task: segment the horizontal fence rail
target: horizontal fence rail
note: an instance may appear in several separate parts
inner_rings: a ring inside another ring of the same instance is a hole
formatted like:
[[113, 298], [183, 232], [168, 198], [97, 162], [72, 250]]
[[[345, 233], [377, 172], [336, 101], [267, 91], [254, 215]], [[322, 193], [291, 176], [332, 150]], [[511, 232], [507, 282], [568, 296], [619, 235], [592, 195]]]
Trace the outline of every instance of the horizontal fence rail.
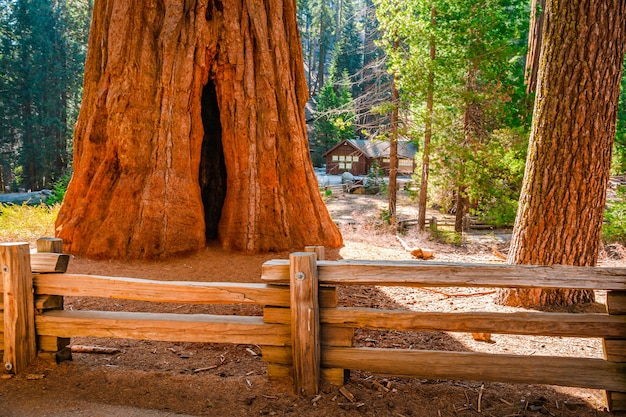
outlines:
[[164, 281], [132, 278], [69, 274], [48, 274], [35, 276], [33, 279], [37, 294], [50, 294], [68, 296], [97, 297], [184, 304], [247, 304], [289, 306], [290, 298], [289, 290], [284, 288], [270, 286], [266, 284], [244, 283], [213, 282]]
[[[38, 315], [35, 320], [38, 335], [65, 337], [128, 338], [146, 340], [189, 342], [276, 345], [281, 346], [290, 344], [290, 330], [288, 325], [264, 323], [262, 316], [247, 316], [98, 311], [74, 311], [52, 310]], [[111, 298], [128, 300], [184, 304], [245, 304], [289, 306], [289, 289], [271, 286], [266, 284], [242, 283], [162, 281], [120, 277], [62, 274], [34, 275], [35, 294]]]
[[626, 364], [614, 363], [599, 359], [555, 357], [500, 355], [477, 353], [405, 350], [399, 349], [354, 348], [325, 348], [322, 354], [322, 366], [363, 370], [383, 374], [432, 379], [451, 379], [536, 384], [544, 384], [603, 389], [619, 391], [626, 387]]
[[459, 313], [414, 312], [360, 308], [337, 308], [335, 309], [321, 309], [321, 323], [326, 324], [382, 330], [415, 331], [439, 331], [506, 334], [599, 338], [626, 338], [626, 316], [610, 316], [605, 314], [585, 313], [570, 314], [566, 313], [534, 313], [530, 312], [510, 313], [477, 312]]
[[[387, 286], [428, 287], [544, 288], [610, 290], [626, 291], [626, 268], [554, 266], [508, 265], [500, 264], [420, 263], [413, 261], [387, 261], [346, 260], [342, 261], [318, 261], [319, 284], [324, 285], [364, 285]], [[289, 260], [273, 260], [265, 263], [262, 270], [262, 280], [268, 283], [289, 283]]]
[[182, 342], [251, 344], [284, 346], [290, 343], [290, 326], [263, 323], [263, 317], [247, 316], [235, 316], [196, 314], [174, 314], [131, 312], [75, 311], [52, 311], [36, 317], [35, 321], [38, 334], [61, 337], [129, 338], [131, 339]]

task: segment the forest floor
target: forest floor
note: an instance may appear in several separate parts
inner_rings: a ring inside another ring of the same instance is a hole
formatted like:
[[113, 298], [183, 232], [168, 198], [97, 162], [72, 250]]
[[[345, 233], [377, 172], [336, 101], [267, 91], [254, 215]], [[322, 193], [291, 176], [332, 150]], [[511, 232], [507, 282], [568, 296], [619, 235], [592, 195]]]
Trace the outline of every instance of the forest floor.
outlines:
[[[569, 416], [573, 417], [612, 416], [605, 410], [602, 391], [551, 386], [398, 378], [353, 371], [345, 387], [354, 397], [353, 403], [334, 386], [324, 384], [318, 398], [301, 398], [294, 395], [290, 380], [269, 381], [259, 346], [160, 342], [128, 340], [74, 338], [70, 344], [118, 348], [117, 354], [73, 353], [73, 360], [54, 366], [38, 361], [23, 374], [0, 380], [0, 417], [105, 416], [300, 416], [377, 416], [446, 417], [481, 416], [496, 417]], [[211, 245], [200, 253], [187, 257], [163, 261], [145, 262], [95, 261], [73, 257], [68, 272], [169, 280], [259, 282], [262, 263], [269, 259], [286, 258], [289, 254], [247, 255], [226, 251]], [[552, 337], [525, 337], [509, 335], [493, 335], [493, 343], [478, 342], [464, 333], [372, 331], [356, 330], [355, 345], [362, 346], [535, 355], [602, 357], [601, 340]], [[387, 206], [383, 197], [338, 194], [326, 202], [332, 215], [341, 225], [345, 246], [338, 250], [327, 250], [326, 259], [412, 259], [396, 239], [394, 231], [379, 220], [380, 211]], [[484, 289], [462, 289], [358, 288], [340, 288], [341, 305], [436, 311], [514, 311], [495, 303], [495, 294]], [[494, 245], [503, 253], [508, 249], [507, 232], [467, 234], [460, 245], [449, 245], [430, 240], [429, 236], [410, 229], [403, 237], [410, 246], [431, 248], [437, 261], [464, 262], [503, 262], [493, 254]], [[261, 313], [260, 309], [238, 306], [185, 306], [90, 298], [65, 297], [65, 309], [87, 309], [220, 314]], [[602, 252], [602, 265], [625, 266], [624, 248], [612, 247], [610, 253]], [[399, 204], [400, 217], [416, 218], [414, 203], [402, 199]], [[604, 311], [604, 294], [598, 291], [596, 304], [583, 307], [583, 311]]]

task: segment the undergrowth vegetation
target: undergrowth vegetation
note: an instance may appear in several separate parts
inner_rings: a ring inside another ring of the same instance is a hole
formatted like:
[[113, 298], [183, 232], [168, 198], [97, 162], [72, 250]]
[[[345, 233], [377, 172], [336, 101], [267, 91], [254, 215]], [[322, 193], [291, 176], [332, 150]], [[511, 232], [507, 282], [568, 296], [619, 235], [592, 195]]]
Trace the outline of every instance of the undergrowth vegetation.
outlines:
[[16, 241], [31, 242], [41, 237], [48, 236], [54, 236], [54, 223], [61, 205], [57, 204], [50, 206], [43, 204], [37, 206], [0, 204], [0, 242]]
[[602, 232], [603, 240], [607, 243], [617, 243], [626, 244], [626, 187], [618, 187], [616, 200], [609, 203], [605, 212], [605, 221], [603, 225]]

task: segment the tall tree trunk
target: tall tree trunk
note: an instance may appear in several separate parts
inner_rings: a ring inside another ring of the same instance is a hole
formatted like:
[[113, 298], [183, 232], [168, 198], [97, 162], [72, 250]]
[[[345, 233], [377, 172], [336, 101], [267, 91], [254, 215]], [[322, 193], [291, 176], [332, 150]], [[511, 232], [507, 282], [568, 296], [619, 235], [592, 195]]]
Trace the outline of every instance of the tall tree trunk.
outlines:
[[343, 4], [342, 0], [337, 0], [336, 8], [335, 23], [335, 37], [334, 41], [335, 45], [338, 45], [341, 39], [343, 22], [342, 11], [343, 13]]
[[[422, 154], [422, 164], [420, 190], [418, 209], [418, 228], [423, 231], [425, 229], [426, 217], [426, 207], [427, 201], [430, 158], [430, 144], [432, 136], [432, 129], [434, 102], [434, 68], [430, 67], [428, 75], [425, 130]], [[431, 65], [433, 65], [436, 57], [436, 46], [434, 36], [432, 36], [429, 44], [430, 52], [429, 50]], [[433, 30], [436, 23], [436, 7], [433, 5], [431, 9], [431, 26]]]
[[310, 159], [303, 111], [307, 96], [294, 0], [211, 0], [207, 2], [96, 0], [86, 61], [84, 98], [76, 129], [74, 173], [57, 221], [57, 235], [65, 240], [67, 251], [92, 257], [162, 257], [201, 249], [214, 230], [225, 248], [249, 252], [289, 250], [307, 245], [340, 246], [341, 238], [320, 197]]
[[[398, 147], [398, 131], [399, 117], [398, 113], [399, 107], [399, 95], [394, 75], [392, 82], [392, 112], [390, 124], [391, 131], [389, 149], [389, 175], [388, 198], [388, 206], [389, 216], [391, 224], [396, 224], [397, 191], [397, 177], [398, 159], [397, 155]], [[393, 48], [397, 49], [399, 44], [398, 40], [394, 40]]]
[[[555, 264], [594, 266], [597, 261], [609, 174], [623, 59], [626, 46], [626, 3], [622, 0], [588, 0], [568, 1], [548, 0], [536, 99], [524, 181], [508, 261], [514, 264], [550, 265]], [[511, 305], [562, 305], [593, 300], [593, 292], [568, 291], [512, 290], [501, 292], [501, 302]]]
[[480, 104], [476, 102], [475, 96], [478, 92], [477, 78], [478, 76], [478, 67], [476, 63], [470, 61], [467, 74], [465, 90], [465, 101], [463, 119], [463, 132], [464, 136], [459, 153], [459, 157], [460, 161], [457, 182], [456, 199], [455, 228], [455, 232], [460, 233], [465, 229], [465, 217], [468, 211], [469, 200], [467, 196], [467, 187], [465, 173], [466, 149], [474, 143], [483, 134], [482, 119], [482, 110]]
[[314, 92], [320, 92], [324, 85], [325, 62], [326, 58], [326, 48], [327, 44], [324, 33], [327, 30], [324, 24], [324, 9], [322, 9], [320, 13], [320, 30], [319, 51], [316, 86]]
[[32, 94], [27, 93], [23, 108], [23, 117], [26, 123], [23, 126], [23, 155], [24, 161], [23, 165], [24, 169], [22, 182], [27, 190], [36, 190], [38, 176], [37, 161], [40, 155], [34, 141], [34, 123], [35, 125], [32, 109], [32, 102], [31, 98]]
[[527, 93], [535, 92], [537, 83], [537, 75], [539, 67], [542, 38], [542, 34], [545, 14], [546, 0], [532, 0], [531, 5], [531, 10], [527, 58], [525, 68], [525, 83], [527, 87]]
[[307, 50], [307, 65], [306, 72], [308, 76], [307, 81], [308, 90], [311, 91], [312, 89], [312, 79], [313, 67], [312, 69], [313, 61], [313, 53], [314, 45], [311, 33], [310, 26], [310, 22], [307, 16], [307, 28], [306, 30], [308, 35]]

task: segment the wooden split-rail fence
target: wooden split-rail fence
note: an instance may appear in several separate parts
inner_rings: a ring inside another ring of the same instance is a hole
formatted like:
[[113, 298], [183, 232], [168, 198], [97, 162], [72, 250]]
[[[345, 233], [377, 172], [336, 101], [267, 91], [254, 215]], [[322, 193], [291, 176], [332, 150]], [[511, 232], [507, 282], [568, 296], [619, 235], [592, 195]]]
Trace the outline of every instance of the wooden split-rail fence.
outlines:
[[[511, 228], [513, 226], [502, 226], [498, 227], [480, 220], [477, 216], [466, 216], [463, 218], [462, 229], [465, 230], [490, 230]], [[432, 217], [426, 219], [427, 227], [432, 230], [437, 230], [441, 228], [452, 229], [455, 227], [455, 219], [443, 217], [442, 218]], [[415, 227], [418, 223], [418, 219], [400, 219], [398, 222], [398, 230], [404, 230], [410, 227]]]
[[[292, 377], [296, 392], [306, 395], [318, 393], [320, 380], [342, 385], [350, 369], [406, 377], [559, 385], [606, 390], [608, 408], [626, 411], [626, 268], [516, 266], [497, 264], [457, 264], [408, 261], [324, 261], [322, 247], [308, 247], [306, 251], [291, 254], [289, 260], [271, 260], [262, 265], [262, 283], [193, 282], [162, 281], [87, 275], [64, 274], [68, 256], [44, 251], [60, 252], [60, 241], [42, 240], [39, 253], [31, 255], [27, 244], [0, 244], [1, 289], [4, 295], [0, 304], [0, 345], [5, 372], [20, 373], [38, 355], [51, 360], [62, 358], [71, 337], [129, 338], [160, 341], [228, 343], [260, 345], [269, 378]], [[526, 288], [553, 288], [603, 290], [607, 292], [607, 313], [491, 312], [424, 312], [340, 307], [336, 287], [352, 285], [370, 286]], [[407, 331], [441, 331], [593, 338], [603, 338], [604, 358], [533, 356], [353, 347], [355, 328]], [[86, 296], [188, 304], [256, 304], [264, 306], [263, 316], [234, 316], [62, 310], [62, 296]]]

